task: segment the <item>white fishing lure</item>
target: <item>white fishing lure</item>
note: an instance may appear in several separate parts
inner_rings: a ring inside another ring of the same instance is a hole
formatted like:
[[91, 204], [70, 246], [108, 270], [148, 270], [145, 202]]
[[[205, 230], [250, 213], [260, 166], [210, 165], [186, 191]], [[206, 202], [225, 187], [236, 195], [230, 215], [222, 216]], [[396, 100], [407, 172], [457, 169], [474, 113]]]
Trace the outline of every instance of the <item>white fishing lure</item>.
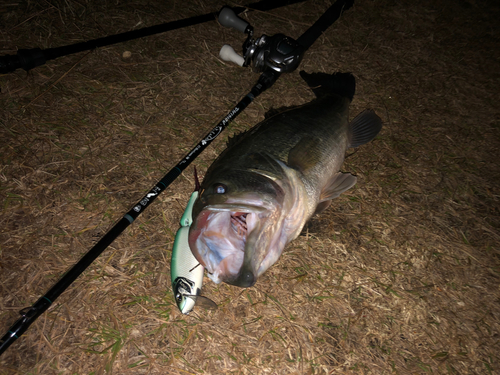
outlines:
[[171, 266], [171, 278], [173, 291], [175, 300], [178, 307], [183, 314], [187, 314], [192, 311], [196, 303], [206, 308], [216, 309], [217, 305], [211, 300], [200, 295], [203, 282], [204, 268], [193, 255], [188, 242], [189, 228], [192, 222], [192, 211], [193, 205], [198, 195], [198, 191], [194, 191], [189, 200], [185, 211], [180, 221], [181, 226], [176, 235], [172, 251]]

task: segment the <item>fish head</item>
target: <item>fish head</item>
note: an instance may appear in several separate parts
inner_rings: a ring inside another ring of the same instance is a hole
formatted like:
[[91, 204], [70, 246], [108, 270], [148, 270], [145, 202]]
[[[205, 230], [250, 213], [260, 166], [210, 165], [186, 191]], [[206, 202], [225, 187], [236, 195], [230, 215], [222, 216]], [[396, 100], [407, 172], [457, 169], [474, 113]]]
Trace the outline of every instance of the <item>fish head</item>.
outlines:
[[189, 245], [194, 256], [206, 269], [210, 278], [217, 283], [223, 282], [240, 287], [249, 287], [255, 284], [258, 277], [279, 258], [285, 244], [282, 228], [286, 210], [286, 190], [282, 181], [276, 178], [257, 171], [245, 170], [233, 170], [228, 172], [211, 174], [208, 181], [204, 181], [198, 198], [193, 207], [193, 220], [189, 234]]

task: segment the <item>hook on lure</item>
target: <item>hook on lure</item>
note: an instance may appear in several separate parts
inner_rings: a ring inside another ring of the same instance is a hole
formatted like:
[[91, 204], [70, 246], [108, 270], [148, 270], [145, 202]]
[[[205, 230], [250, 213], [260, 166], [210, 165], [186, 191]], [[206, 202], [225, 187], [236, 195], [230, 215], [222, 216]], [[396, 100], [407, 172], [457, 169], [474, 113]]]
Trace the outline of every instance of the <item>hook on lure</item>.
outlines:
[[204, 268], [193, 255], [188, 242], [189, 228], [192, 222], [192, 209], [195, 201], [198, 197], [200, 186], [195, 167], [194, 171], [195, 183], [195, 191], [192, 193], [180, 222], [181, 226], [176, 235], [172, 251], [171, 266], [171, 278], [174, 297], [179, 310], [184, 314], [191, 312], [196, 304], [207, 309], [217, 309], [217, 304], [208, 298], [200, 295], [203, 282]]

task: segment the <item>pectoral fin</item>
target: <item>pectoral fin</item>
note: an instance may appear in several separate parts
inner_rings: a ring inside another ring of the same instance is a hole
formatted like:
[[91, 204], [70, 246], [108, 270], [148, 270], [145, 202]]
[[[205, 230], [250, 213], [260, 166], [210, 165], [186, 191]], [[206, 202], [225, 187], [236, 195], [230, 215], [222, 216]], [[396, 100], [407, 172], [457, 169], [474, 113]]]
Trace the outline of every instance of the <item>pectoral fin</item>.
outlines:
[[322, 190], [320, 196], [320, 201], [315, 210], [315, 214], [319, 213], [325, 210], [330, 204], [331, 200], [335, 198], [355, 185], [357, 180], [356, 177], [349, 173], [343, 173], [339, 172], [333, 176]]

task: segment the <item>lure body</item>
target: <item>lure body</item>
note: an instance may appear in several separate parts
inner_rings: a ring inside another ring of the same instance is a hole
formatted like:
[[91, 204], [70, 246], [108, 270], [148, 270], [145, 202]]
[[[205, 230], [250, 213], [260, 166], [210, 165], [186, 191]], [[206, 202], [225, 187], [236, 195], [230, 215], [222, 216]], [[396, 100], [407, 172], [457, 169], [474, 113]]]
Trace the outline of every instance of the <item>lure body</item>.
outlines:
[[203, 282], [204, 268], [192, 254], [188, 242], [189, 228], [192, 222], [192, 217], [191, 213], [194, 202], [198, 196], [198, 191], [195, 191], [191, 196], [186, 209], [180, 221], [181, 226], [176, 235], [172, 252], [171, 265], [171, 277], [174, 296], [177, 305], [183, 314], [188, 314], [194, 307], [198, 296], [200, 295]]

